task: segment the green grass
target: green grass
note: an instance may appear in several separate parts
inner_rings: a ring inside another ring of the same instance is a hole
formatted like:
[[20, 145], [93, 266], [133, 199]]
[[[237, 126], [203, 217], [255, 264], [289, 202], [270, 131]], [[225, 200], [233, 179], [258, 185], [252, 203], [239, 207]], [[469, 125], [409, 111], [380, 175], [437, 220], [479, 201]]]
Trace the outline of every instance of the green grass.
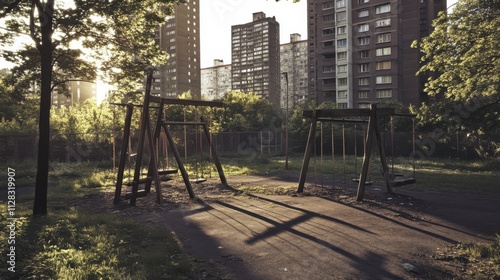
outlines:
[[[195, 275], [193, 269], [193, 259], [184, 254], [174, 238], [167, 230], [156, 229], [142, 225], [138, 226], [135, 222], [123, 219], [111, 214], [102, 214], [80, 210], [73, 208], [60, 208], [56, 210], [51, 210], [49, 215], [42, 217], [32, 218], [27, 208], [23, 207], [17, 210], [17, 217], [21, 217], [17, 223], [16, 250], [17, 258], [16, 266], [17, 270], [15, 274], [6, 270], [6, 266], [2, 266], [0, 273], [0, 279], [193, 279]], [[0, 244], [7, 244], [6, 235], [2, 234]], [[7, 222], [2, 215], [2, 224]], [[4, 206], [1, 213], [6, 213]]]
[[[29, 194], [16, 198], [16, 215], [17, 219], [16, 230], [16, 273], [8, 272], [6, 264], [0, 268], [0, 279], [199, 279], [204, 269], [203, 265], [192, 257], [184, 253], [172, 233], [166, 229], [160, 229], [121, 218], [117, 214], [101, 213], [66, 206], [68, 201], [81, 198], [91, 194], [113, 191], [116, 175], [109, 167], [94, 163], [51, 163], [49, 175], [48, 216], [32, 218], [31, 211], [34, 194]], [[36, 170], [34, 163], [11, 163], [1, 168], [6, 170], [8, 166], [16, 169], [16, 185], [20, 188], [34, 185]], [[0, 208], [0, 223], [6, 224], [6, 206], [3, 202]], [[0, 237], [0, 244], [7, 244], [7, 235], [3, 233]], [[1, 251], [3, 255], [7, 254], [7, 246], [2, 246]], [[218, 279], [215, 272], [205, 279]], [[23, 179], [23, 186], [18, 182]]]
[[463, 279], [500, 279], [500, 235], [497, 234], [494, 241], [490, 243], [458, 243], [455, 247], [448, 249], [444, 252], [439, 253], [438, 260], [447, 260], [445, 261], [454, 260], [463, 264], [462, 275]]
[[[67, 202], [101, 192], [113, 192], [116, 175], [106, 163], [51, 163], [49, 178], [49, 215], [35, 219], [31, 217], [32, 194], [19, 198], [16, 210], [17, 218], [17, 233], [18, 273], [14, 278], [3, 265], [0, 272], [0, 279], [197, 279], [202, 274], [200, 264], [184, 253], [170, 232], [121, 218], [116, 215], [91, 212], [67, 206]], [[500, 159], [487, 161], [417, 160], [417, 183], [404, 188], [482, 192], [487, 193], [500, 193], [497, 180], [500, 176]], [[302, 165], [302, 155], [294, 155], [289, 158], [289, 170], [284, 169], [285, 157], [225, 157], [221, 158], [226, 176], [270, 174], [298, 174]], [[500, 237], [491, 244], [461, 244], [455, 250], [470, 260], [470, 269], [467, 273], [472, 277], [487, 270], [498, 278]], [[325, 156], [322, 161], [320, 157], [311, 158], [308, 177], [313, 175], [315, 169], [318, 175], [352, 176], [361, 170], [362, 158], [347, 157], [345, 161], [339, 156], [333, 162], [330, 156]], [[16, 183], [17, 187], [34, 186], [36, 167], [33, 162], [0, 164], [1, 170], [7, 170], [8, 166], [16, 169]], [[369, 177], [377, 183], [383, 184], [378, 157], [372, 156]], [[406, 159], [394, 159], [395, 169], [410, 176], [413, 171], [411, 162]], [[210, 165], [212, 174], [217, 174], [213, 165], [205, 163], [198, 168], [207, 174]], [[2, 204], [0, 221], [6, 225], [6, 206]], [[266, 193], [266, 186], [258, 186], [249, 191]], [[1, 234], [0, 244], [7, 244], [7, 234]], [[187, 167], [188, 172], [194, 172], [193, 160]], [[287, 188], [277, 188], [278, 192], [290, 192]], [[5, 183], [0, 189], [5, 192]], [[7, 254], [5, 245], [2, 254]], [[215, 274], [211, 279], [218, 279]], [[389, 160], [390, 168], [393, 161]], [[126, 173], [125, 180], [130, 176]]]

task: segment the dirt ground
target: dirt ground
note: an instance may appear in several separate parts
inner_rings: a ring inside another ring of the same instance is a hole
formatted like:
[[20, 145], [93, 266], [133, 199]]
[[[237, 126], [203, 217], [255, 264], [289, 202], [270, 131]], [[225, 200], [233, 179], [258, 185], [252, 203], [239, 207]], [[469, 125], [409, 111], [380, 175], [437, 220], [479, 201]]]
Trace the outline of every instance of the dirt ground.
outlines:
[[364, 202], [355, 202], [356, 183], [338, 181], [332, 188], [332, 183], [307, 182], [304, 194], [299, 195], [295, 193], [298, 177], [293, 175], [283, 176], [265, 175], [261, 176], [235, 176], [228, 178], [231, 189], [222, 188], [217, 179], [213, 178], [204, 183], [193, 186], [198, 199], [190, 200], [181, 180], [170, 181], [162, 190], [164, 204], [156, 205], [154, 192], [145, 198], [139, 198], [136, 206], [128, 206], [128, 201], [112, 206], [113, 193], [92, 196], [71, 203], [78, 206], [100, 211], [108, 211], [172, 231], [180, 241], [185, 250], [202, 260], [207, 267], [205, 273], [200, 278], [213, 279], [448, 279], [457, 277], [465, 264], [458, 260], [440, 257], [440, 253], [450, 249], [459, 242], [486, 242], [492, 240], [494, 233], [500, 231], [500, 196], [474, 193], [427, 191], [398, 188], [396, 194], [388, 195], [382, 186], [367, 186]]

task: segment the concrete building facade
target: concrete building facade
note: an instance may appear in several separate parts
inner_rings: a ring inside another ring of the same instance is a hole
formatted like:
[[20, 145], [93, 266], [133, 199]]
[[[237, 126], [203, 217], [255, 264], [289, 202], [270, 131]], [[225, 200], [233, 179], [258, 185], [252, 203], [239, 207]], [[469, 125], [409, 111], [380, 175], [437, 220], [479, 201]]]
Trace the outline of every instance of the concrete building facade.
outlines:
[[51, 99], [52, 97], [52, 105], [59, 108], [62, 106], [70, 106], [74, 105], [81, 104], [90, 99], [96, 99], [97, 94], [96, 87], [96, 83], [83, 81], [69, 81], [67, 83], [68, 95], [62, 94], [53, 93]]
[[201, 94], [200, 43], [200, 30], [199, 23], [200, 21], [199, 0], [188, 0], [184, 3], [175, 4], [174, 15], [170, 17], [165, 25], [158, 29], [155, 35], [156, 40], [162, 49], [166, 50], [170, 57], [167, 63], [154, 72], [154, 82], [152, 86], [152, 94], [165, 97], [175, 97], [185, 92], [190, 91], [192, 96], [199, 99]]
[[232, 67], [231, 71], [232, 89], [247, 92], [253, 92], [275, 104], [280, 104], [280, 53], [279, 24], [274, 17], [266, 17], [265, 13], [261, 12], [253, 13], [253, 21], [245, 24], [232, 26]]
[[231, 64], [224, 64], [222, 59], [214, 59], [214, 66], [201, 69], [201, 92], [202, 96], [208, 100], [217, 100], [222, 98], [226, 92], [231, 91]]
[[[288, 104], [290, 108], [303, 100], [311, 98], [309, 91], [307, 72], [308, 68], [307, 61], [307, 40], [302, 40], [300, 34], [295, 33], [290, 35], [290, 42], [285, 44], [281, 44], [280, 49], [280, 70], [282, 74], [281, 87], [281, 98], [280, 103], [282, 108], [286, 107], [287, 98], [288, 100]], [[287, 84], [286, 78], [288, 79], [288, 99], [287, 97]]]
[[385, 99], [391, 98], [406, 105], [417, 104], [424, 100], [423, 89], [425, 77], [415, 77], [419, 67], [419, 51], [410, 47], [412, 42], [428, 35], [431, 31], [431, 23], [439, 11], [446, 9], [446, 0], [430, 0], [408, 1], [385, 0], [308, 0], [308, 7], [309, 87], [315, 97], [318, 104], [331, 99], [337, 103], [338, 108], [363, 108]]

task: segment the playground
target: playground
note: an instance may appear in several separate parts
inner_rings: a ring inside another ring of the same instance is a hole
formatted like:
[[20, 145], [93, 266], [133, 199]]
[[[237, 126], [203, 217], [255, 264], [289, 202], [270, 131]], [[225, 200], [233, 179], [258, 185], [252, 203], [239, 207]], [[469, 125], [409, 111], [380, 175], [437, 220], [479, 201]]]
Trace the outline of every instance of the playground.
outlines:
[[[260, 156], [242, 150], [240, 154], [219, 156], [220, 150], [210, 130], [210, 117], [198, 113], [225, 106], [221, 102], [164, 98], [150, 95], [152, 75], [149, 70], [143, 104], [117, 103], [117, 107], [126, 111], [121, 145], [113, 146], [113, 168], [106, 162], [56, 163], [51, 171], [49, 206], [56, 214], [57, 222], [24, 218], [20, 228], [46, 228], [39, 231], [24, 231], [19, 235], [33, 244], [26, 245], [26, 263], [38, 269], [28, 273], [58, 275], [50, 265], [38, 265], [37, 258], [47, 259], [43, 254], [54, 257], [57, 270], [60, 258], [67, 262], [64, 273], [72, 273], [75, 262], [79, 265], [81, 278], [89, 278], [93, 270], [82, 264], [95, 265], [94, 256], [104, 259], [98, 266], [111, 280], [119, 275], [150, 279], [424, 279], [475, 278], [496, 279], [500, 274], [498, 241], [500, 202], [498, 183], [498, 160], [462, 162], [449, 159], [438, 160], [426, 158], [439, 142], [416, 140], [414, 115], [397, 113], [391, 108], [339, 109], [302, 111], [309, 127], [305, 152], [271, 156], [271, 150], [278, 151], [277, 137], [267, 133], [260, 133]], [[30, 182], [35, 173], [25, 168], [20, 169], [17, 193], [22, 210], [32, 199], [34, 190]], [[173, 105], [194, 108], [193, 119], [186, 119], [186, 108], [182, 120], [166, 119], [165, 112]], [[402, 140], [395, 141], [393, 120], [400, 121], [406, 119], [407, 130]], [[35, 248], [51, 238], [69, 243], [64, 247]], [[133, 110], [141, 110], [138, 131], [132, 132]], [[81, 257], [77, 262], [66, 254], [71, 251], [93, 257]], [[101, 246], [107, 248], [108, 255], [92, 252]], [[407, 146], [406, 154], [397, 151], [398, 146]], [[92, 239], [91, 231], [97, 231], [102, 237]], [[83, 244], [79, 238], [90, 239]]]
[[[129, 207], [125, 201], [113, 207], [110, 202], [113, 198], [111, 192], [76, 202], [79, 207], [94, 208], [99, 204], [97, 211], [115, 212], [149, 226], [159, 227], [173, 232], [186, 251], [207, 261], [216, 272], [210, 273], [232, 279], [308, 279], [445, 279], [459, 275], [467, 263], [447, 255], [458, 243], [489, 242], [500, 226], [497, 216], [500, 210], [500, 196], [474, 193], [437, 191], [416, 189], [398, 190], [397, 194], [387, 194], [382, 186], [373, 185], [367, 188], [364, 202], [356, 202], [357, 183], [351, 182], [341, 187], [322, 186], [307, 181], [304, 194], [295, 194], [299, 174], [285, 173], [231, 176], [227, 183], [234, 187], [226, 188], [215, 178], [195, 186], [197, 199], [191, 200], [186, 193], [182, 179], [169, 181], [162, 198], [166, 203], [158, 206], [153, 195], [137, 200], [136, 207]], [[404, 264], [414, 266], [409, 271]]]

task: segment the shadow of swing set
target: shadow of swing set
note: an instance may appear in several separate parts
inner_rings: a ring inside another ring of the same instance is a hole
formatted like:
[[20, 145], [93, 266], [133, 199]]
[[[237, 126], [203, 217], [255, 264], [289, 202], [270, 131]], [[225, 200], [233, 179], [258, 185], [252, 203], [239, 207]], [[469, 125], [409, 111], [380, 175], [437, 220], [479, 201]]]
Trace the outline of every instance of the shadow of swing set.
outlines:
[[[157, 203], [162, 203], [161, 186], [160, 182], [171, 180], [170, 175], [180, 172], [191, 199], [196, 198], [191, 183], [201, 183], [207, 180], [203, 178], [190, 179], [182, 161], [181, 157], [169, 128], [170, 125], [193, 126], [201, 126], [211, 148], [211, 155], [219, 175], [221, 182], [224, 187], [228, 187], [226, 179], [215, 147], [212, 141], [208, 125], [202, 115], [199, 121], [187, 122], [176, 122], [166, 120], [163, 116], [163, 110], [166, 105], [171, 105], [175, 104], [185, 106], [224, 107], [222, 102], [194, 100], [185, 100], [159, 97], [150, 95], [153, 76], [153, 68], [147, 69], [146, 87], [144, 100], [142, 105], [126, 104], [114, 104], [127, 107], [124, 132], [118, 169], [114, 200], [114, 204], [118, 204], [122, 198], [130, 200], [130, 205], [135, 205], [137, 198], [146, 196], [151, 190], [151, 186], [154, 181]], [[142, 110], [138, 144], [133, 178], [131, 182], [124, 184], [123, 182], [125, 167], [127, 159], [127, 149], [129, 145], [132, 115], [134, 107], [142, 107]], [[158, 156], [156, 146], [159, 141], [162, 130], [163, 129], [178, 166], [178, 169], [158, 169]], [[148, 149], [150, 153], [150, 160], [146, 177], [141, 179], [142, 158], [145, 152], [146, 136]], [[154, 132], [151, 131], [150, 116], [150, 109], [154, 108], [158, 110]], [[131, 192], [122, 196], [122, 189], [124, 185], [133, 187]], [[150, 106], [150, 103], [159, 103], [157, 107]], [[140, 185], [144, 185], [144, 190], [139, 190]]]
[[[198, 178], [190, 180], [169, 128], [170, 125], [195, 126], [201, 126], [210, 146], [211, 155], [217, 170], [222, 186], [229, 188], [215, 146], [212, 141], [208, 125], [202, 115], [199, 121], [187, 122], [179, 122], [169, 121], [163, 118], [163, 110], [165, 106], [174, 104], [188, 106], [224, 107], [223, 102], [165, 98], [150, 95], [153, 76], [153, 67], [147, 71], [145, 94], [143, 105], [125, 104], [114, 104], [127, 107], [125, 125], [117, 176], [114, 204], [118, 204], [122, 198], [130, 200], [130, 205], [135, 205], [137, 198], [147, 196], [154, 181], [157, 203], [162, 203], [161, 186], [160, 182], [171, 180], [170, 175], [180, 172], [189, 195], [191, 199], [196, 198], [191, 183], [201, 183], [207, 180], [203, 178]], [[372, 104], [370, 109], [345, 109], [311, 110], [303, 111], [303, 116], [311, 119], [311, 123], [297, 190], [298, 194], [303, 192], [312, 151], [315, 140], [317, 122], [350, 122], [354, 118], [368, 118], [368, 128], [365, 140], [364, 158], [359, 179], [354, 179], [358, 182], [357, 201], [362, 201], [364, 197], [365, 185], [369, 183], [367, 179], [374, 136], [378, 145], [382, 170], [388, 193], [394, 193], [394, 188], [415, 183], [416, 178], [403, 178], [400, 174], [390, 173], [378, 122], [379, 117], [394, 116], [414, 116], [406, 114], [396, 114], [394, 108], [382, 108], [378, 109], [376, 104]], [[129, 143], [132, 117], [134, 107], [142, 107], [142, 111], [139, 135], [139, 139], [135, 162], [134, 175], [132, 181], [124, 184], [123, 181]], [[178, 169], [158, 169], [158, 153], [156, 147], [163, 129], [177, 163]], [[150, 160], [146, 178], [140, 178], [146, 138], [150, 155]], [[151, 130], [150, 117], [150, 109], [157, 109], [158, 111], [154, 134]], [[131, 192], [122, 196], [122, 189], [124, 185], [133, 187]], [[415, 174], [414, 154], [415, 150], [415, 133], [413, 124], [413, 165]], [[394, 148], [392, 136], [393, 129], [391, 124], [391, 144]], [[150, 103], [159, 103], [156, 107], [150, 106]], [[144, 185], [144, 190], [139, 190], [139, 185]]]

